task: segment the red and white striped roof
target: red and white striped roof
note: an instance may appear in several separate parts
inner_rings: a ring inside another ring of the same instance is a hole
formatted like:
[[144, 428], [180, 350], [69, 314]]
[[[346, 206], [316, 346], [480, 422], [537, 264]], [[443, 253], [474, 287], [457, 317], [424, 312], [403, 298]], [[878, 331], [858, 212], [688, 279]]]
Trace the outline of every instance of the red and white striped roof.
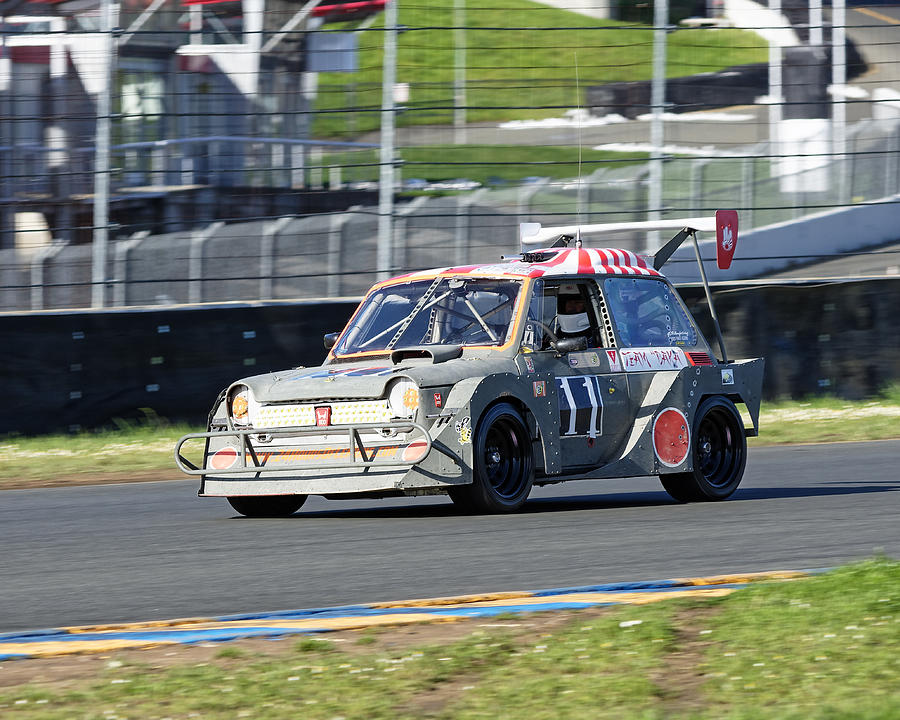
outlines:
[[533, 277], [578, 274], [637, 275], [660, 276], [659, 272], [649, 267], [643, 258], [627, 250], [606, 248], [562, 248], [539, 252], [548, 258], [540, 262], [515, 261], [511, 264], [530, 268], [529, 276]]

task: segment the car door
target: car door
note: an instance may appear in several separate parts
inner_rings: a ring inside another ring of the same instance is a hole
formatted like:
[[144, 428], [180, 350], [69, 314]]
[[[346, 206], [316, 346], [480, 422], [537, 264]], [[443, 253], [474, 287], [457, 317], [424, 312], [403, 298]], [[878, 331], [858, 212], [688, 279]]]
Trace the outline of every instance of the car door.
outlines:
[[643, 398], [655, 375], [660, 372], [677, 371], [689, 365], [712, 365], [712, 353], [704, 337], [697, 328], [676, 292], [669, 283], [660, 278], [619, 276], [606, 278], [603, 282], [603, 290], [620, 347], [619, 354], [620, 364], [628, 379], [629, 391], [638, 403]]
[[[536, 282], [528, 315], [523, 345], [529, 350], [522, 359], [526, 370], [552, 375], [564, 472], [601, 466], [609, 462], [630, 426], [626, 384], [607, 311], [595, 278], [566, 277], [558, 280], [545, 278]], [[554, 339], [564, 335], [559, 317], [563, 308], [563, 298], [577, 295], [582, 298], [588, 326], [583, 333], [587, 340], [587, 348], [561, 353], [554, 346]]]

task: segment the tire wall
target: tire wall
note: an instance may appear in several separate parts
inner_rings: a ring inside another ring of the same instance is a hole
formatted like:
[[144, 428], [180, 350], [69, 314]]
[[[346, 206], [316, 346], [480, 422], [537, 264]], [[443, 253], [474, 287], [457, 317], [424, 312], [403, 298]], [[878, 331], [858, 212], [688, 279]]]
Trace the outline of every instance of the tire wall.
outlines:
[[[322, 334], [340, 329], [355, 309], [356, 301], [326, 300], [301, 302], [96, 312], [0, 314], [0, 339], [4, 352], [0, 370], [6, 412], [0, 413], [0, 434], [74, 430], [114, 424], [114, 420], [138, 418], [150, 411], [169, 420], [203, 423], [219, 390], [238, 378], [301, 365], [318, 365], [325, 357]], [[873, 395], [890, 382], [900, 382], [900, 282], [899, 278], [818, 285], [787, 285], [756, 287], [716, 287], [715, 300], [730, 358], [766, 357], [764, 398], [800, 397], [828, 392], [854, 399]], [[681, 290], [713, 347], [718, 352], [701, 287]]]

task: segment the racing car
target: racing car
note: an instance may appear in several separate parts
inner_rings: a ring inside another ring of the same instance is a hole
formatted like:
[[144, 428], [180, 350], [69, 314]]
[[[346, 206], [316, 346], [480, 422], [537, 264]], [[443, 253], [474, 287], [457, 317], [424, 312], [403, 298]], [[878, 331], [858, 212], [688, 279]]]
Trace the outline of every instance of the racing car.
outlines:
[[[493, 264], [450, 267], [409, 273], [375, 284], [342, 331], [324, 336], [327, 357], [321, 367], [301, 367], [239, 379], [222, 391], [210, 412], [207, 432], [184, 435], [175, 447], [176, 464], [183, 472], [200, 477], [200, 497], [224, 497], [239, 514], [252, 517], [289, 516], [311, 495], [338, 498], [446, 494], [465, 512], [504, 513], [521, 509], [533, 486], [587, 478], [658, 476], [666, 492], [678, 502], [723, 500], [733, 494], [741, 481], [747, 458], [747, 437], [757, 435], [764, 359], [728, 360], [697, 243], [697, 232], [715, 232], [719, 267], [728, 268], [737, 242], [737, 212], [718, 211], [715, 217], [549, 228], [531, 222], [520, 225], [521, 253]], [[720, 349], [718, 357], [660, 268], [683, 241], [692, 238]], [[678, 230], [651, 259], [624, 250], [585, 247], [583, 237], [626, 230]], [[199, 465], [185, 458], [185, 443], [204, 447]]]

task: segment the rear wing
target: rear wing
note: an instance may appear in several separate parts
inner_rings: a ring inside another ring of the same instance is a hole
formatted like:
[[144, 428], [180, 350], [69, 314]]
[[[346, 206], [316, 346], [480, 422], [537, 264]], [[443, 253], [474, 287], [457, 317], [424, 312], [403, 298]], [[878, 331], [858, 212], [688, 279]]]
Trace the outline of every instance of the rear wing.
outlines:
[[524, 252], [529, 245], [545, 244], [549, 241], [557, 242], [574, 238], [578, 241], [582, 235], [607, 235], [630, 231], [644, 232], [674, 230], [678, 231], [674, 237], [655, 253], [653, 260], [653, 268], [659, 270], [688, 236], [695, 236], [697, 232], [715, 232], [717, 239], [716, 249], [718, 268], [729, 269], [737, 243], [738, 225], [737, 211], [732, 210], [718, 210], [714, 216], [632, 222], [573, 225], [567, 226], [544, 227], [539, 223], [519, 223], [520, 246]]
[[524, 253], [529, 245], [544, 244], [552, 240], [555, 246], [566, 244], [572, 239], [576, 239], [576, 245], [580, 247], [582, 235], [606, 235], [628, 231], [652, 231], [677, 230], [676, 235], [653, 255], [653, 268], [658, 271], [688, 237], [692, 237], [700, 273], [722, 355], [722, 362], [728, 362], [724, 340], [714, 307], [707, 277], [700, 253], [696, 232], [715, 232], [717, 265], [719, 269], [725, 270], [730, 267], [737, 244], [738, 228], [738, 213], [734, 210], [717, 210], [715, 216], [620, 223], [591, 224], [551, 227], [542, 227], [540, 223], [520, 223], [519, 232], [521, 249]]

